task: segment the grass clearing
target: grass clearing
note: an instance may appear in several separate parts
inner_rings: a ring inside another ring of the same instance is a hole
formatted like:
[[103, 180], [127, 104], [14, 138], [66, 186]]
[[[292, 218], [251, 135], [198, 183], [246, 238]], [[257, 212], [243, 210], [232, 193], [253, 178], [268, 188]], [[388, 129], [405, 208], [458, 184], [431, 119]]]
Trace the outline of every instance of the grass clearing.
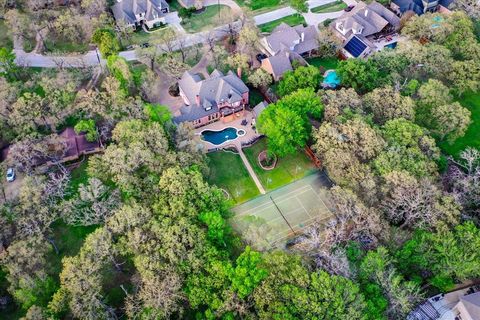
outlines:
[[88, 51], [89, 47], [89, 45], [85, 43], [78, 43], [67, 41], [65, 41], [61, 39], [55, 39], [47, 38], [45, 41], [45, 46], [46, 52], [59, 53], [84, 53]]
[[233, 199], [233, 204], [239, 204], [260, 194], [254, 182], [250, 176], [239, 155], [233, 153], [228, 151], [219, 151], [207, 154], [209, 161], [210, 172], [207, 178], [208, 182], [228, 191], [228, 192]]
[[266, 190], [272, 190], [287, 184], [315, 172], [316, 168], [307, 156], [303, 151], [299, 151], [295, 154], [286, 156], [282, 158], [279, 158], [276, 167], [272, 170], [268, 171], [261, 168], [257, 160], [259, 153], [267, 148], [267, 139], [264, 138], [260, 140], [252, 146], [244, 149], [243, 150], [259, 179]]
[[2, 19], [0, 19], [0, 47], [13, 48], [13, 42], [8, 32], [8, 29], [6, 25], [5, 26], [5, 21]]
[[305, 60], [312, 65], [318, 68], [322, 67], [326, 70], [332, 69], [336, 69], [338, 66], [339, 60], [336, 58], [326, 58], [317, 57], [313, 58], [309, 58]]
[[254, 15], [256, 15], [268, 12], [284, 7], [288, 5], [288, 1], [284, 0], [257, 0], [249, 1], [247, 4], [247, 1], [243, 0], [234, 0], [242, 7], [247, 8], [252, 11], [250, 12]]
[[475, 93], [466, 93], [459, 101], [462, 105], [470, 110], [471, 114], [471, 123], [464, 136], [457, 139], [452, 145], [447, 142], [443, 142], [439, 143], [440, 148], [446, 153], [455, 157], [459, 155], [461, 151], [468, 147], [472, 147], [480, 150], [480, 92]]
[[154, 42], [158, 40], [162, 37], [162, 33], [171, 28], [167, 27], [164, 27], [148, 33], [143, 30], [138, 30], [134, 32], [127, 38], [123, 38], [122, 37], [121, 42], [124, 47], [131, 45], [140, 45], [146, 43]]
[[181, 23], [183, 27], [187, 32], [192, 33], [209, 30], [214, 28], [223, 24], [221, 21], [221, 17], [226, 17], [231, 15], [231, 10], [228, 6], [222, 5], [213, 5], [211, 6], [205, 7], [202, 11], [195, 13], [194, 12], [190, 18], [184, 18]]
[[271, 33], [276, 27], [282, 23], [285, 23], [291, 26], [295, 26], [301, 24], [306, 24], [306, 22], [303, 16], [299, 13], [284, 17], [280, 19], [272, 21], [268, 23], [264, 24], [258, 26], [261, 32]]
[[316, 13], [326, 13], [335, 12], [343, 10], [348, 7], [347, 4], [340, 0], [322, 5], [311, 9], [311, 12]]

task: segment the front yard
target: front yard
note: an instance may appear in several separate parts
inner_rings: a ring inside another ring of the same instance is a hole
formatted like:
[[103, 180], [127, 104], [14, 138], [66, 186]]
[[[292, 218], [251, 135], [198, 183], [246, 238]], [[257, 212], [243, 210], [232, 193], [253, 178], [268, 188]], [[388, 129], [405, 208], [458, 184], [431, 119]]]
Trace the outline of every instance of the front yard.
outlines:
[[164, 32], [168, 32], [171, 30], [169, 27], [165, 27], [161, 29], [156, 29], [156, 30], [149, 33], [148, 33], [141, 29], [134, 32], [127, 37], [129, 38], [122, 38], [121, 41], [122, 46], [126, 47], [130, 45], [140, 45], [145, 43], [149, 43], [152, 44], [161, 39]]
[[311, 12], [316, 13], [327, 13], [340, 11], [348, 7], [347, 4], [340, 0], [322, 5], [311, 9]]
[[301, 178], [312, 173], [316, 170], [313, 164], [303, 151], [304, 150], [299, 150], [296, 154], [287, 156], [279, 159], [275, 168], [269, 171], [262, 169], [258, 163], [257, 158], [260, 152], [266, 149], [266, 138], [260, 140], [252, 146], [244, 149], [243, 150], [246, 156], [264, 187], [267, 191], [272, 190]]
[[288, 5], [288, 1], [284, 0], [251, 0], [247, 2], [248, 1], [242, 0], [236, 0], [236, 1], [240, 6], [245, 7], [251, 10], [253, 15], [256, 15], [264, 13], [278, 9], [284, 7]]
[[465, 94], [459, 101], [462, 105], [470, 110], [471, 114], [471, 119], [472, 121], [468, 129], [463, 137], [459, 138], [452, 144], [448, 144], [448, 142], [444, 142], [440, 143], [440, 147], [446, 154], [454, 156], [458, 156], [461, 151], [468, 147], [472, 147], [480, 150], [480, 92], [475, 93], [469, 93]]
[[301, 24], [306, 24], [306, 22], [303, 16], [299, 13], [284, 17], [280, 19], [272, 21], [268, 23], [257, 26], [259, 27], [261, 32], [269, 33], [273, 31], [276, 27], [282, 23], [285, 23], [291, 26], [295, 26]]
[[228, 6], [222, 5], [214, 5], [203, 8], [200, 12], [193, 13], [191, 17], [187, 18], [183, 18], [181, 23], [183, 27], [187, 32], [192, 33], [209, 30], [224, 24], [221, 20], [225, 19], [231, 15], [231, 10]]
[[233, 204], [239, 204], [259, 195], [259, 191], [249, 174], [242, 161], [239, 155], [233, 153], [228, 151], [220, 151], [216, 152], [210, 153], [207, 156], [209, 162], [210, 171], [207, 179], [209, 183], [217, 186], [226, 190], [233, 199]]

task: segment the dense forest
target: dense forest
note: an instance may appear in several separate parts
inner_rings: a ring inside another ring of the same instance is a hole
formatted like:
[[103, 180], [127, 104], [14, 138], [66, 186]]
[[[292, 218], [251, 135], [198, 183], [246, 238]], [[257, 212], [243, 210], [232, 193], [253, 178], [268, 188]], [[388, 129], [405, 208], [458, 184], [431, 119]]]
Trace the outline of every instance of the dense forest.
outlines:
[[[102, 71], [90, 68], [37, 68], [17, 66], [11, 47], [0, 48], [0, 140], [3, 146], [10, 145], [8, 160], [0, 164], [2, 173], [10, 166], [25, 175], [17, 197], [0, 203], [0, 319], [404, 319], [417, 305], [432, 295], [448, 291], [480, 277], [480, 131], [480, 30], [477, 11], [454, 11], [450, 14], [429, 13], [406, 20], [400, 34], [405, 38], [395, 49], [385, 49], [365, 59], [340, 60], [337, 70], [343, 84], [339, 90], [321, 90], [319, 69], [313, 66], [296, 66], [276, 86], [277, 101], [269, 105], [258, 120], [258, 127], [268, 140], [269, 153], [282, 157], [310, 144], [334, 185], [328, 192], [334, 219], [313, 223], [287, 248], [257, 249], [253, 239], [245, 239], [230, 226], [231, 206], [221, 189], [208, 183], [209, 163], [191, 125], [175, 125], [168, 107], [150, 101], [155, 83], [154, 68], [168, 64], [176, 75], [181, 52], [156, 53], [142, 65], [132, 64], [117, 55], [120, 48], [114, 32], [97, 22], [103, 11], [89, 2], [69, 13], [86, 28], [50, 29], [50, 36], [94, 39], [107, 62]], [[58, 133], [68, 126], [104, 144], [104, 150], [77, 163], [60, 164], [66, 145]], [[228, 66], [249, 68], [249, 54], [226, 55], [226, 51], [212, 47], [212, 54]], [[320, 29], [321, 58], [334, 58], [339, 44], [331, 39], [327, 29]], [[250, 70], [250, 82], [265, 87], [271, 84], [262, 72]], [[46, 170], [39, 170], [36, 162], [40, 157], [54, 163]], [[27, 13], [14, 11], [6, 14], [5, 19], [15, 21]], [[442, 17], [438, 27], [431, 29], [434, 17]], [[68, 20], [55, 17], [55, 25]], [[255, 27], [249, 26], [242, 42]], [[457, 147], [460, 138], [467, 142]]]

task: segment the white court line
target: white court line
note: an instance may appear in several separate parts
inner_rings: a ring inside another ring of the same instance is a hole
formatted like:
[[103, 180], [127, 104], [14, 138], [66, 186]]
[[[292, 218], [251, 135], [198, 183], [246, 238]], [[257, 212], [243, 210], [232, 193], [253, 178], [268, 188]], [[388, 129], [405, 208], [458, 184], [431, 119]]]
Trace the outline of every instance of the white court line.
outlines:
[[[300, 204], [305, 212], [307, 213], [308, 217], [312, 218], [312, 217], [304, 206], [302, 202], [298, 199], [298, 198], [297, 196], [297, 200]], [[313, 190], [314, 189], [310, 190], [315, 193]]]
[[[267, 205], [265, 208], [273, 207], [272, 201], [269, 199], [269, 202], [265, 203], [253, 208], [238, 214], [235, 216], [240, 216], [247, 215], [249, 212], [257, 210], [262, 207], [266, 205]], [[309, 190], [313, 190], [312, 189], [310, 185], [308, 185], [286, 194], [287, 195], [296, 192], [297, 192], [306, 188], [310, 188], [308, 190], [302, 191], [299, 193], [297, 194], [301, 194]], [[278, 198], [283, 200], [277, 201], [279, 200], [275, 199], [273, 200], [277, 202], [277, 204], [286, 200], [297, 197], [296, 196], [296, 195], [283, 199], [283, 196]]]

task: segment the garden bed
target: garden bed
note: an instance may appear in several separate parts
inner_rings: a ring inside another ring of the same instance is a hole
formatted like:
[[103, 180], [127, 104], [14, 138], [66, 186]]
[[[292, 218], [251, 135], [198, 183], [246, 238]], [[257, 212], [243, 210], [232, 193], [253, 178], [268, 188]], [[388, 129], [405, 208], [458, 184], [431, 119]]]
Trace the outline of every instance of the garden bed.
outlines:
[[278, 158], [274, 155], [271, 157], [274, 159], [268, 159], [268, 154], [267, 150], [263, 150], [265, 151], [260, 152], [257, 159], [259, 164], [262, 168], [263, 169], [268, 171], [269, 170], [273, 170], [275, 167], [277, 163]]

